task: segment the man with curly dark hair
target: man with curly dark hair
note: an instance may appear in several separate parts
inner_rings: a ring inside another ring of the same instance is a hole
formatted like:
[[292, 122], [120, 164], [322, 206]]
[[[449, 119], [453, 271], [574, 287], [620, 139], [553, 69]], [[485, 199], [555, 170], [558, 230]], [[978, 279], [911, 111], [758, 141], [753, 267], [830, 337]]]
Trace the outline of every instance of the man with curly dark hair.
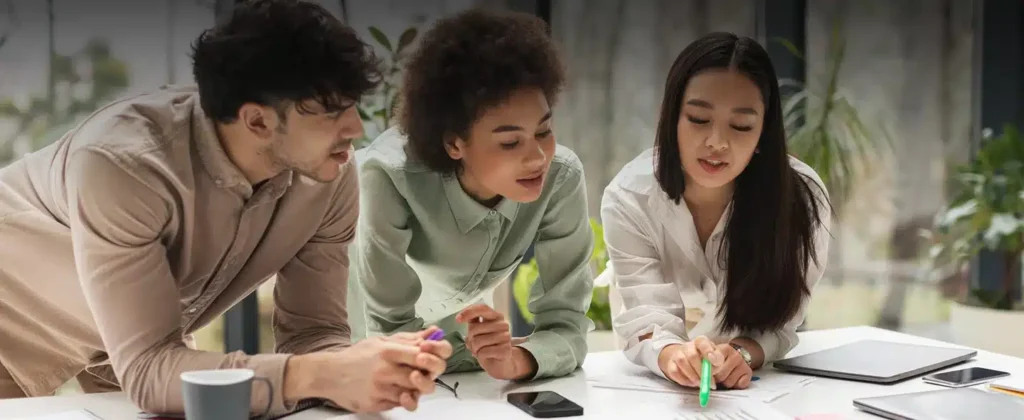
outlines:
[[[184, 405], [180, 375], [187, 371], [228, 368], [250, 369], [273, 385], [271, 394], [257, 381], [250, 407], [258, 414], [270, 403], [272, 415], [288, 412], [303, 398], [323, 398], [352, 411], [377, 411], [399, 406], [415, 410], [419, 395], [434, 391], [433, 379], [442, 373], [452, 348], [445, 342], [424, 342], [433, 329], [351, 345], [346, 307], [348, 246], [353, 239], [358, 212], [358, 184], [355, 164], [349, 163], [352, 141], [363, 134], [355, 102], [379, 82], [378, 61], [355, 33], [315, 3], [291, 0], [254, 0], [237, 3], [230, 19], [202, 34], [193, 45], [195, 87], [171, 87], [119, 100], [101, 109], [55, 143], [0, 170], [0, 373], [0, 398], [48, 395], [75, 375], [87, 393], [122, 389], [144, 411], [181, 414]], [[194, 350], [189, 336], [275, 275], [275, 354], [214, 353]]]
[[[592, 276], [588, 266], [593, 242], [587, 211], [583, 166], [573, 152], [555, 143], [551, 109], [564, 81], [564, 67], [542, 21], [531, 15], [476, 9], [439, 21], [425, 34], [406, 68], [398, 127], [390, 129], [357, 154], [363, 195], [353, 256], [350, 310], [366, 310], [363, 317], [353, 314], [353, 328], [365, 319], [365, 334], [372, 336], [416, 330], [435, 322], [446, 331], [455, 351], [448, 364], [449, 372], [482, 369], [494, 378], [516, 380], [560, 376], [579, 368], [587, 352], [586, 335], [592, 324], [585, 315], [590, 303]], [[535, 317], [535, 331], [530, 337], [513, 339], [504, 316], [483, 302], [485, 296], [511, 275], [533, 243], [540, 273], [528, 306]]]

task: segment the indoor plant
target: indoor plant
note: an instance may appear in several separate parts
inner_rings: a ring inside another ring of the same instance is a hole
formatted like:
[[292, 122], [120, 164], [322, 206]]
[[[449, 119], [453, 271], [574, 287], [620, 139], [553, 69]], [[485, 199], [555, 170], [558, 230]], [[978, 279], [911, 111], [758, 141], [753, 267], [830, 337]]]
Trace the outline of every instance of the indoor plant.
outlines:
[[1024, 251], [1024, 140], [1015, 126], [1007, 124], [998, 136], [992, 136], [991, 130], [985, 129], [983, 144], [971, 161], [958, 168], [952, 180], [952, 200], [936, 217], [932, 237], [934, 241], [929, 254], [933, 268], [952, 265], [960, 269], [984, 251], [994, 259], [999, 260], [1003, 269], [998, 272], [1000, 288], [994, 289], [973, 288], [951, 307], [950, 320], [954, 336], [959, 343], [1024, 357], [1024, 341], [1007, 335], [1007, 331], [1018, 330], [1024, 323], [1024, 310], [1019, 297], [1021, 282], [1021, 256]]
[[382, 79], [376, 90], [365, 95], [357, 106], [360, 117], [364, 124], [364, 137], [356, 142], [356, 149], [368, 144], [377, 136], [392, 126], [396, 109], [396, 104], [401, 83], [404, 62], [408, 54], [408, 49], [417, 36], [417, 29], [413, 27], [408, 28], [401, 33], [396, 45], [378, 28], [370, 26], [368, 30], [375, 41], [386, 53], [386, 58], [382, 67]]
[[[834, 207], [841, 208], [850, 197], [856, 183], [866, 174], [879, 169], [877, 165], [886, 164], [883, 158], [892, 155], [893, 142], [885, 121], [877, 117], [868, 120], [849, 92], [840, 87], [840, 76], [846, 56], [846, 41], [842, 34], [842, 21], [837, 21], [833, 28], [828, 50], [827, 67], [825, 73], [811, 76], [807, 83], [789, 79], [780, 79], [780, 88], [784, 91], [783, 106], [785, 128], [789, 152], [813, 168], [821, 178], [827, 189]], [[802, 61], [805, 55], [792, 43], [782, 38], [776, 40]]]
[[[595, 285], [592, 292], [592, 300], [586, 316], [594, 322], [596, 330], [589, 333], [591, 342], [599, 342], [605, 346], [611, 346], [614, 340], [611, 323], [611, 308], [609, 302], [609, 285]], [[533, 320], [533, 315], [528, 308], [530, 292], [539, 275], [536, 257], [520, 264], [513, 280], [513, 296], [519, 312], [525, 321], [532, 324]], [[595, 277], [605, 270], [608, 260], [602, 226], [594, 219], [589, 219], [594, 239], [594, 246], [591, 256], [591, 270]]]

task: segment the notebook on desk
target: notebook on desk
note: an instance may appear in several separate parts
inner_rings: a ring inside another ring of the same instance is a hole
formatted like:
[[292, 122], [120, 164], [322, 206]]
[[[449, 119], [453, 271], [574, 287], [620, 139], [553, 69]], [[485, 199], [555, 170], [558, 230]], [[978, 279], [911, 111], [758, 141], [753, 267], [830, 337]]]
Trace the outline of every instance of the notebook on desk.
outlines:
[[977, 354], [976, 350], [970, 349], [930, 346], [871, 340], [864, 340], [829, 349], [777, 361], [772, 364], [776, 369], [810, 375], [883, 384], [890, 384], [969, 360]]
[[993, 392], [989, 392], [974, 388], [952, 388], [947, 389], [895, 395], [854, 399], [853, 405], [863, 411], [891, 420], [929, 420], [933, 419], [952, 420], [1020, 420], [1024, 414], [1024, 400]]

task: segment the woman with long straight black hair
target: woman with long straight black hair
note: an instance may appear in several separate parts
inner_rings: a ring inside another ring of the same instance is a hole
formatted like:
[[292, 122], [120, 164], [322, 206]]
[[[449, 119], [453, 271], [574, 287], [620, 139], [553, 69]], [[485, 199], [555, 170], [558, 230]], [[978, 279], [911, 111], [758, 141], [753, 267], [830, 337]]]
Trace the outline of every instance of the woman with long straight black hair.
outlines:
[[711, 361], [716, 385], [731, 388], [746, 388], [755, 369], [788, 353], [797, 343], [796, 328], [802, 323], [809, 294], [823, 273], [828, 246], [831, 211], [828, 194], [815, 171], [787, 153], [778, 81], [767, 51], [753, 39], [726, 33], [712, 33], [695, 41], [680, 53], [669, 72], [654, 146], [626, 165], [603, 193], [601, 215], [611, 262], [606, 272], [622, 300], [622, 309], [613, 322], [629, 359], [683, 386], [698, 386], [703, 357]]

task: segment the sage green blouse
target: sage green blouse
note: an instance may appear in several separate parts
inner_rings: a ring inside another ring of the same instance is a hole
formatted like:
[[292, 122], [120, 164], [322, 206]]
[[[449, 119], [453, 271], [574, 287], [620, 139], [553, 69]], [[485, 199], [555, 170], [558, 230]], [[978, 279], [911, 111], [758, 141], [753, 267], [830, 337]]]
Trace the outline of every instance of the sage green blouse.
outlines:
[[535, 331], [520, 346], [531, 353], [538, 362], [537, 378], [567, 375], [581, 365], [587, 352], [586, 334], [594, 325], [585, 315], [590, 304], [593, 278], [588, 264], [594, 241], [589, 223], [582, 163], [570, 149], [558, 146], [540, 199], [528, 204], [504, 200], [493, 209], [482, 205], [465, 193], [457, 179], [430, 170], [405, 156], [405, 138], [395, 127], [382, 134], [371, 145], [356, 152], [360, 181], [360, 217], [352, 250], [349, 307], [354, 340], [369, 335], [419, 330], [431, 324], [444, 328], [455, 352], [447, 365], [450, 372], [480, 369], [478, 363], [464, 346], [465, 326], [454, 321], [455, 314], [469, 305], [483, 301], [483, 297], [516, 270], [529, 246], [534, 243], [540, 277], [533, 287], [528, 307], [535, 317]]

